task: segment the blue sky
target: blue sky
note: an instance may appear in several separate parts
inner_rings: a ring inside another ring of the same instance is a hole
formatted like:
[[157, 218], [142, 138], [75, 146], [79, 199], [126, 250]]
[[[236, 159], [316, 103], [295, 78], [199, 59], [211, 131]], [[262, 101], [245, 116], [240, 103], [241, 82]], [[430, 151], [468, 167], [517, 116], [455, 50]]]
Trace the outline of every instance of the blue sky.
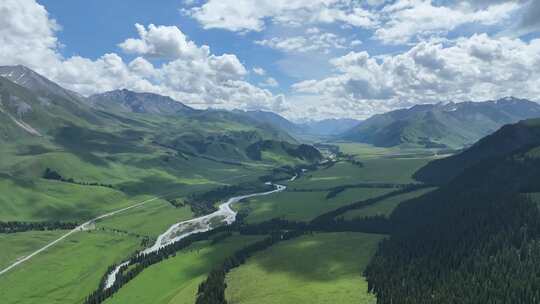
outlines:
[[537, 101], [540, 90], [540, 3], [534, 0], [304, 0], [170, 0], [154, 1], [132, 0], [4, 0], [0, 5], [6, 16], [0, 23], [0, 64], [25, 64], [66, 87], [86, 95], [122, 88], [168, 95], [191, 106], [270, 110], [296, 120], [342, 117], [364, 118], [377, 113], [421, 103], [494, 99], [512, 95]]

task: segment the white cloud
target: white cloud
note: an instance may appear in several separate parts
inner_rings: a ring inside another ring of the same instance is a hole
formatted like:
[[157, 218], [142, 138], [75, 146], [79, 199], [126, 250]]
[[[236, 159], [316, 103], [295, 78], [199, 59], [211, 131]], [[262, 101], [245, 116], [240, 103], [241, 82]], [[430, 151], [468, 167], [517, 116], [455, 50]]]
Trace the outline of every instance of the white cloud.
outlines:
[[264, 76], [266, 73], [267, 72], [263, 69], [264, 68], [256, 67], [252, 69], [254, 73], [260, 76]]
[[0, 5], [0, 64], [26, 64], [34, 66], [45, 66], [60, 60], [56, 50], [59, 45], [55, 34], [59, 27], [54, 19], [50, 19], [48, 14], [44, 7], [31, 0], [1, 0]]
[[119, 47], [126, 52], [150, 57], [170, 59], [185, 58], [191, 58], [195, 59], [208, 56], [210, 52], [208, 46], [198, 47], [194, 42], [190, 41], [178, 27], [174, 26], [157, 26], [150, 24], [147, 30], [142, 24], [135, 24], [139, 37], [138, 39], [130, 38], [119, 44]]
[[350, 42], [350, 46], [353, 47], [355, 47], [361, 45], [362, 43], [362, 41], [360, 40], [353, 40]]
[[207, 29], [218, 28], [234, 31], [261, 31], [266, 27], [266, 21], [283, 25], [296, 26], [310, 24], [339, 22], [353, 26], [367, 28], [376, 25], [375, 16], [363, 7], [361, 2], [346, 0], [260, 0], [256, 1], [248, 0], [210, 0], [202, 5], [184, 11], [184, 13], [194, 18]]
[[381, 10], [380, 17], [383, 25], [375, 31], [374, 36], [378, 39], [390, 44], [402, 44], [419, 37], [427, 37], [433, 35], [438, 35], [445, 34], [461, 25], [473, 23], [477, 23], [485, 25], [492, 25], [510, 17], [514, 11], [520, 7], [518, 3], [512, 2], [491, 5], [486, 8], [476, 9], [464, 3], [458, 6], [439, 6], [433, 5], [432, 0], [399, 0], [394, 3], [386, 6]]
[[[21, 64], [26, 65], [68, 88], [86, 95], [121, 88], [152, 92], [167, 95], [197, 107], [246, 108], [254, 106], [268, 108], [283, 108], [283, 96], [274, 96], [271, 92], [248, 83], [244, 78], [248, 72], [236, 56], [231, 54], [213, 55], [207, 45], [199, 46], [189, 40], [181, 30], [174, 26], [136, 25], [139, 37], [126, 40], [119, 45], [123, 51], [140, 56], [126, 64], [120, 55], [113, 53], [106, 54], [94, 60], [78, 56], [63, 58], [58, 52], [59, 45], [55, 34], [59, 27], [55, 21], [50, 19], [46, 9], [32, 0], [2, 0], [0, 4], [0, 13], [3, 17], [0, 21], [0, 64], [5, 65]], [[150, 60], [158, 58], [163, 62], [160, 66], [154, 66]]]
[[448, 100], [456, 101], [497, 99], [506, 96], [514, 96], [536, 100], [540, 94], [540, 38], [527, 43], [520, 40], [505, 37], [495, 38], [483, 34], [459, 39], [446, 46], [438, 42], [421, 42], [404, 53], [393, 55], [386, 55], [377, 60], [365, 52], [353, 52], [331, 61], [336, 70], [335, 74], [324, 79], [303, 81], [292, 86], [298, 96], [312, 96], [326, 103], [329, 108], [339, 109], [343, 113], [354, 113], [360, 117], [418, 103], [437, 102]]
[[264, 82], [260, 83], [259, 82], [259, 86], [266, 87], [278, 87], [279, 85], [279, 83], [274, 78], [270, 77], [268, 77]]
[[286, 52], [298, 52], [302, 53], [307, 52], [314, 52], [319, 51], [325, 53], [327, 53], [334, 49], [342, 49], [346, 48], [347, 40], [344, 38], [332, 33], [319, 33], [304, 36], [297, 36], [285, 38], [276, 37], [269, 39], [255, 41], [256, 44], [269, 47], [275, 49]]

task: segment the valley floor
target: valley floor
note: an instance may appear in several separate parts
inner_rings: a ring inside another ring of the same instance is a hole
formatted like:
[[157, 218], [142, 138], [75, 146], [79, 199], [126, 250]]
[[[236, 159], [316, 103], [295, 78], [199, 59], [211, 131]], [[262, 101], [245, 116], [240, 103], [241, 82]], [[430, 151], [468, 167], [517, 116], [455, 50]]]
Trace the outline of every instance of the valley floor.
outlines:
[[[249, 258], [247, 263], [233, 270], [227, 277], [226, 297], [230, 303], [375, 303], [374, 297], [368, 293], [362, 271], [384, 235], [342, 232], [338, 233], [316, 233], [280, 243]], [[175, 207], [162, 198], [98, 222], [93, 230], [77, 233], [0, 277], [0, 297], [3, 303], [80, 303], [96, 288], [109, 266], [124, 260], [137, 250], [144, 248], [172, 224], [195, 217], [189, 207]], [[399, 151], [385, 151], [364, 146], [354, 147], [349, 144], [343, 147], [362, 162], [362, 166], [343, 160], [329, 167], [307, 172], [293, 181], [287, 181], [287, 191], [266, 196], [248, 199], [233, 206], [245, 219], [247, 223], [258, 223], [275, 218], [300, 221], [309, 221], [322, 214], [359, 201], [383, 196], [395, 190], [394, 186], [406, 185], [413, 182], [411, 175], [420, 167], [430, 160], [432, 156], [410, 157], [410, 151], [405, 151], [407, 157], [399, 157]], [[174, 256], [147, 268], [104, 303], [195, 303], [198, 285], [205, 279], [209, 271], [220, 265], [224, 259], [240, 248], [259, 240], [261, 236], [234, 235], [214, 245], [209, 241], [199, 241], [180, 251]], [[220, 168], [206, 169], [198, 175], [195, 171], [189, 171], [190, 180], [179, 178], [158, 186], [159, 191], [174, 190], [174, 197], [182, 197], [227, 183], [231, 184], [246, 181], [256, 181], [258, 177], [268, 173], [268, 168], [251, 166], [250, 168], [222, 165]], [[72, 200], [89, 201], [83, 214], [74, 209], [66, 219], [76, 220], [129, 205], [132, 199], [151, 197], [147, 190], [152, 185], [146, 185], [129, 198], [105, 188], [95, 192], [89, 187], [38, 180], [33, 186], [42, 189], [57, 189], [61, 187], [88, 190], [88, 194], [81, 192]], [[0, 247], [5, 248], [0, 255], [0, 267], [8, 265], [63, 233], [62, 231], [0, 233]], [[433, 189], [423, 189], [383, 199], [370, 206], [350, 211], [342, 215], [347, 219], [376, 215], [389, 215], [398, 204]], [[11, 207], [0, 212], [0, 219], [13, 220], [20, 216], [25, 220], [41, 220], [53, 217], [43, 212], [36, 213], [20, 199], [12, 202]], [[7, 177], [3, 182], [0, 175], [0, 187], [22, 192], [27, 191], [24, 185], [10, 185]], [[62, 213], [66, 208], [61, 203], [62, 194], [45, 199]], [[37, 203], [42, 201], [39, 192], [22, 194]], [[148, 178], [146, 180], [157, 185], [161, 181]], [[99, 199], [105, 199], [106, 205], [98, 204]], [[346, 185], [342, 192], [335, 189]]]

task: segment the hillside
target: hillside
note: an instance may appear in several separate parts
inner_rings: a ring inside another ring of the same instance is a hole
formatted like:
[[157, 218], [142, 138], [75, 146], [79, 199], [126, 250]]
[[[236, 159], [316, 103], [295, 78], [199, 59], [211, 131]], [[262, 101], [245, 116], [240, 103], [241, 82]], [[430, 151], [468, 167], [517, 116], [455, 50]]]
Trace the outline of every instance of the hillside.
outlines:
[[68, 125], [76, 125], [88, 127], [93, 126], [102, 126], [112, 122], [110, 117], [101, 113], [94, 111], [79, 100], [66, 95], [67, 94], [55, 95], [56, 87], [53, 87], [53, 91], [44, 92], [41, 87], [35, 92], [10, 81], [6, 78], [0, 77], [0, 111], [2, 114], [2, 124], [0, 127], [0, 140], [20, 140], [26, 137], [44, 136], [48, 134], [52, 134], [56, 130]]
[[[540, 192], [540, 139], [532, 140], [531, 134], [539, 135], [540, 121], [533, 120], [506, 127], [455, 158], [454, 165], [460, 157], [468, 156], [469, 166], [461, 170], [448, 184], [426, 195], [403, 203], [391, 214], [390, 221], [394, 232], [389, 240], [383, 242], [375, 258], [366, 271], [371, 290], [377, 294], [379, 303], [395, 303], [394, 299], [399, 299], [400, 303], [536, 303], [536, 287], [540, 283], [536, 274], [540, 271], [537, 261], [540, 257], [540, 213], [536, 202], [531, 200], [535, 193]], [[480, 151], [487, 152], [489, 146], [493, 149], [504, 147], [511, 143], [511, 148], [479, 158]], [[529, 140], [515, 140], [516, 134], [525, 134]]]
[[483, 160], [493, 160], [505, 155], [530, 146], [540, 145], [540, 119], [533, 119], [524, 121], [514, 124], [504, 126], [496, 132], [482, 139], [468, 149], [456, 155], [441, 159], [435, 160], [426, 165], [415, 173], [414, 178], [422, 182], [440, 184], [447, 183], [466, 169]]
[[461, 148], [472, 144], [481, 138], [495, 131], [505, 124], [514, 123], [524, 119], [540, 117], [540, 105], [527, 100], [512, 98], [505, 98], [495, 101], [417, 105], [407, 109], [398, 110], [374, 116], [366, 120], [357, 127], [346, 132], [340, 137], [343, 139], [371, 144], [382, 147], [389, 147], [401, 145], [409, 145], [430, 148]]
[[[121, 91], [104, 94], [107, 98], [94, 97], [92, 102], [70, 92], [32, 71], [16, 66], [11, 73], [5, 66], [2, 71], [17, 79], [21, 85], [0, 77], [0, 164], [0, 189], [12, 188], [10, 194], [0, 198], [0, 203], [5, 207], [0, 219], [36, 220], [54, 220], [58, 217], [77, 220], [105, 210], [113, 209], [126, 203], [126, 199], [138, 195], [156, 195], [180, 186], [186, 192], [216, 187], [233, 174], [238, 177], [247, 176], [252, 180], [269, 173], [272, 168], [286, 164], [301, 164], [319, 160], [285, 132], [236, 113], [214, 110], [194, 110], [167, 97], [152, 94]], [[271, 141], [289, 148], [263, 152], [261, 159], [250, 158], [248, 148], [262, 141]], [[43, 177], [48, 168], [67, 182], [52, 182]], [[116, 197], [115, 204], [104, 204], [105, 197]], [[83, 186], [88, 185], [106, 185], [98, 189]], [[94, 191], [83, 200], [78, 195]], [[29, 205], [29, 201], [40, 201], [35, 206]], [[25, 74], [14, 74], [23, 70]], [[82, 209], [79, 204], [87, 204]]]

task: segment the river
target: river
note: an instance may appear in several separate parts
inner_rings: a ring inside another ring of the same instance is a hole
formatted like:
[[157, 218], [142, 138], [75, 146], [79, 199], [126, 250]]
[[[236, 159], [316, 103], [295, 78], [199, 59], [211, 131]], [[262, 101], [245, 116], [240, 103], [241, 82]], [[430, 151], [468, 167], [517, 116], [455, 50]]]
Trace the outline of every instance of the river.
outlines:
[[[236, 219], [237, 212], [232, 209], [231, 205], [244, 199], [259, 196], [263, 196], [275, 193], [280, 192], [286, 189], [285, 185], [271, 184], [276, 188], [270, 191], [232, 197], [225, 202], [219, 205], [218, 210], [210, 214], [177, 223], [172, 225], [163, 233], [159, 236], [154, 244], [141, 252], [140, 254], [146, 254], [154, 252], [168, 245], [178, 241], [192, 234], [209, 231], [215, 227], [223, 224], [228, 225], [232, 224]], [[104, 289], [107, 289], [113, 286], [120, 268], [130, 264], [129, 260], [120, 264], [108, 275]], [[296, 175], [290, 180], [294, 180], [297, 176]]]

